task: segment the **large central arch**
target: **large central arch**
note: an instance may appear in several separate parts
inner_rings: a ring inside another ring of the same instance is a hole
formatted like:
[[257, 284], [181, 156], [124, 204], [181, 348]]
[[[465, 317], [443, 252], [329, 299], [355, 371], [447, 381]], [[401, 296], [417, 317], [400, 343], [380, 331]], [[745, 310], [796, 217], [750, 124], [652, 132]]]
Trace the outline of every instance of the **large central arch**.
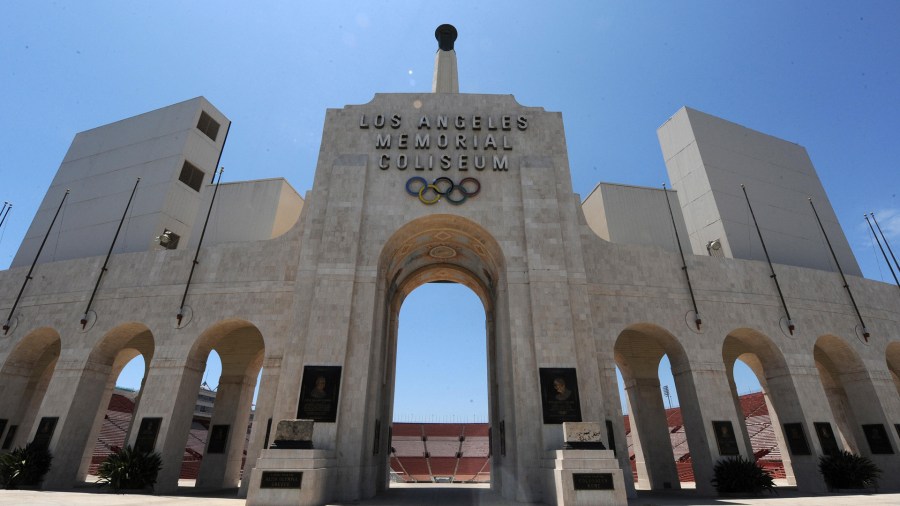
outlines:
[[[377, 300], [374, 327], [378, 335], [375, 340], [380, 346], [378, 365], [381, 380], [370, 386], [371, 393], [376, 400], [377, 418], [385, 421], [381, 439], [383, 443], [375, 475], [377, 492], [383, 491], [388, 485], [390, 431], [386, 429], [393, 417], [393, 400], [394, 396], [399, 312], [405, 298], [414, 290], [425, 283], [442, 281], [459, 283], [471, 289], [481, 300], [485, 310], [488, 363], [488, 408], [489, 420], [493, 426], [507, 407], [503, 400], [510, 398], [511, 392], [501, 391], [500, 384], [510, 384], [499, 379], [509, 373], [508, 347], [503, 338], [508, 335], [508, 320], [505, 316], [507, 304], [505, 287], [506, 279], [503, 255], [499, 244], [484, 228], [465, 218], [448, 215], [433, 215], [410, 222], [398, 229], [386, 243], [379, 258]], [[499, 490], [502, 486], [499, 459], [492, 459], [492, 488]], [[495, 437], [492, 446], [492, 453], [500, 452], [499, 443]]]

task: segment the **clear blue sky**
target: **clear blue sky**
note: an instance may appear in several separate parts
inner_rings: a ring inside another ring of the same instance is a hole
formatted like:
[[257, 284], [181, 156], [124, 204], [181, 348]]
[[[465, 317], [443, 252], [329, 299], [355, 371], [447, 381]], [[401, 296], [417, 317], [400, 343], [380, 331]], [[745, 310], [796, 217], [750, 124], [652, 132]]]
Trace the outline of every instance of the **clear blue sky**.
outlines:
[[[234, 122], [222, 161], [228, 181], [284, 176], [301, 194], [311, 188], [325, 108], [369, 101], [375, 92], [429, 91], [437, 25], [448, 22], [459, 28], [458, 53], [461, 92], [514, 94], [520, 103], [563, 112], [575, 191], [585, 197], [599, 180], [657, 187], [667, 179], [655, 129], [684, 104], [806, 146], [867, 278], [891, 280], [886, 268], [878, 263], [861, 214], [874, 210], [894, 243], [900, 247], [900, 202], [897, 197], [900, 102], [900, 2], [741, 1], [567, 2], [168, 2], [28, 2], [0, 3], [0, 200], [15, 203], [7, 224], [0, 231], [0, 269], [8, 266], [73, 136], [77, 132], [203, 94]], [[398, 407], [397, 413], [428, 411]]]

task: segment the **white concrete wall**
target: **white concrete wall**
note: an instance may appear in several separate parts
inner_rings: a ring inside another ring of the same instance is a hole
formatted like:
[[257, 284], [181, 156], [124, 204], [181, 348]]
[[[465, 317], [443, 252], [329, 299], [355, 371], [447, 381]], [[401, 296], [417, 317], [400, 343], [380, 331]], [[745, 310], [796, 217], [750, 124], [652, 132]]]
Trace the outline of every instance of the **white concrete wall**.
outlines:
[[842, 268], [846, 273], [861, 276], [861, 271], [820, 181], [806, 151], [802, 146], [767, 135], [684, 106], [658, 129], [658, 136], [673, 188], [677, 190], [695, 253], [706, 255], [706, 242], [720, 238], [726, 257], [757, 260], [766, 259], [740, 186], [745, 183], [772, 262], [832, 271], [836, 269], [807, 198], [811, 196]]
[[[182, 244], [187, 244], [201, 195], [178, 180], [184, 161], [189, 161], [206, 173], [205, 181], [210, 181], [223, 146], [229, 121], [203, 97], [199, 97], [77, 134], [39, 208], [11, 265], [15, 267], [31, 264], [67, 188], [70, 192], [49, 236], [39, 261], [46, 262], [102, 255], [108, 250], [137, 178], [141, 179], [115, 247], [114, 252], [134, 252], [157, 248], [153, 239], [167, 228], [181, 235]], [[196, 128], [202, 110], [221, 123], [216, 142]]]
[[[672, 227], [672, 217], [666, 207], [666, 199], [662, 189], [607, 183], [599, 183], [581, 205], [589, 226], [600, 237], [614, 243], [655, 246], [677, 253], [676, 235]], [[693, 253], [676, 191], [668, 190], [670, 206], [678, 229], [678, 236], [686, 255]]]
[[[284, 178], [275, 178], [262, 180], [225, 183], [220, 184], [209, 220], [203, 245], [211, 245], [225, 242], [254, 241], [271, 239], [284, 233], [296, 224], [303, 207], [303, 200]], [[202, 189], [202, 201], [198, 208], [194, 222], [196, 226], [188, 246], [192, 248], [196, 247], [215, 187], [211, 183]]]

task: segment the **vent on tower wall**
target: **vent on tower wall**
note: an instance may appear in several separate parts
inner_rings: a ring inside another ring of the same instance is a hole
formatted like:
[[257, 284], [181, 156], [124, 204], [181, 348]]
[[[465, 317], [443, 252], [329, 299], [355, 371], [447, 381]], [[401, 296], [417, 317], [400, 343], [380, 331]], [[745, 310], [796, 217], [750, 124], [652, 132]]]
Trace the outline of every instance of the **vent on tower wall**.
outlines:
[[708, 252], [709, 256], [724, 258], [724, 253], [722, 249], [722, 245], [719, 239], [714, 240], [710, 241], [706, 244], [706, 248]]

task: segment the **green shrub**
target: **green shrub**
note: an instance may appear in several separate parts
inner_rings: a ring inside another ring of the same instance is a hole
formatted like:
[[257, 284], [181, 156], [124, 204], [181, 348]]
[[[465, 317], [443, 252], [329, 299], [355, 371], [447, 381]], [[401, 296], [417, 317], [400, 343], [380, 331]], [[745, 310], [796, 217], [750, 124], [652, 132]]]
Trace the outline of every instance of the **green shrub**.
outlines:
[[847, 451], [843, 451], [832, 455], [821, 456], [818, 467], [829, 489], [856, 489], [870, 487], [877, 487], [878, 477], [882, 472], [869, 458], [853, 454]]
[[7, 489], [15, 489], [21, 486], [34, 487], [39, 485], [50, 468], [52, 460], [52, 456], [46, 447], [29, 443], [23, 448], [17, 448], [8, 453], [0, 455], [0, 484]]
[[712, 483], [720, 494], [725, 493], [744, 493], [758, 495], [765, 491], [773, 491], [775, 486], [771, 475], [760, 467], [753, 461], [747, 460], [742, 455], [721, 460], [714, 466], [714, 477]]
[[108, 485], [116, 492], [124, 490], [139, 490], [151, 487], [156, 483], [158, 473], [161, 468], [161, 456], [157, 453], [148, 453], [136, 451], [130, 446], [126, 446], [107, 457], [99, 466], [98, 471], [100, 485]]

